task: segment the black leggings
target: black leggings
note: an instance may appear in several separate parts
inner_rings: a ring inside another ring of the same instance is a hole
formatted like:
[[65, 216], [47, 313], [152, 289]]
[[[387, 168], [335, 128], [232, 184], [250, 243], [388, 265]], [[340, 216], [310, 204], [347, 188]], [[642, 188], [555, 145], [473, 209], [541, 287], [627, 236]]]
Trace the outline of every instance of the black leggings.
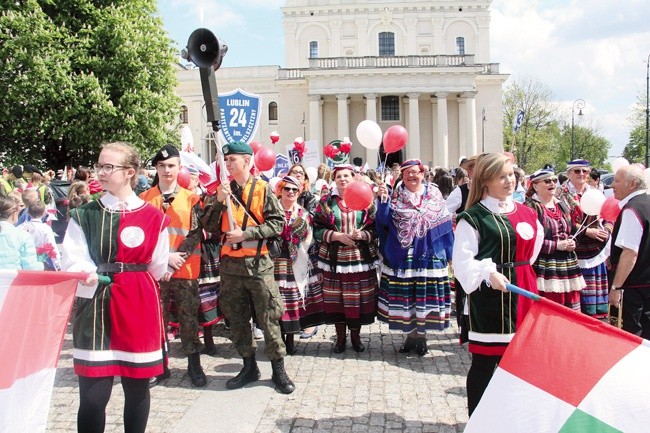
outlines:
[[[96, 378], [79, 376], [80, 403], [77, 420], [79, 433], [104, 433], [106, 416], [105, 410], [111, 395], [114, 377], [104, 377]], [[149, 379], [137, 379], [122, 377], [121, 382], [125, 395], [124, 414], [124, 433], [145, 433], [149, 414], [150, 406]]]
[[502, 357], [500, 356], [493, 356], [483, 355], [472, 353], [472, 363], [467, 378], [467, 386], [468, 409], [470, 417], [476, 408], [496, 369]]

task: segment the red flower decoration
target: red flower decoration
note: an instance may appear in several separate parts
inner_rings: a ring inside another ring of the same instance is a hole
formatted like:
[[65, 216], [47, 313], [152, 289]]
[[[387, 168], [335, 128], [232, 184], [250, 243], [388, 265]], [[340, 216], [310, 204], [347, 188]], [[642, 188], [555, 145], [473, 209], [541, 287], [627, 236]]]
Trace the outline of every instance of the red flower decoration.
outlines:
[[304, 140], [300, 137], [294, 141], [294, 149], [298, 154], [299, 158], [302, 160], [303, 157], [306, 150], [306, 148]]
[[347, 154], [349, 154], [351, 150], [352, 145], [348, 142], [342, 142], [339, 147], [339, 149], [342, 153]]

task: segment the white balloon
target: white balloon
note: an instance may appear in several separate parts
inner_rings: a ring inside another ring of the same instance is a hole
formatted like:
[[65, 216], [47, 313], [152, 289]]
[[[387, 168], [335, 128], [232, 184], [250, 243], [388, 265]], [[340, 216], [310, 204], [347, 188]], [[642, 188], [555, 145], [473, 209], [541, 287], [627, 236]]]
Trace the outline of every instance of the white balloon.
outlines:
[[621, 168], [625, 166], [628, 166], [629, 164], [628, 160], [622, 157], [618, 157], [613, 160], [611, 164], [613, 174], [614, 173], [615, 173]]
[[281, 179], [280, 177], [273, 177], [269, 179], [269, 184], [273, 192], [275, 190], [278, 183]]
[[317, 173], [317, 168], [313, 167], [307, 167], [306, 169], [306, 173], [310, 183], [314, 183], [317, 179], [318, 174]]
[[381, 129], [377, 123], [373, 121], [369, 120], [363, 120], [357, 127], [356, 132], [357, 138], [361, 144], [363, 146], [368, 149], [379, 149], [382, 139], [383, 135]]
[[594, 216], [595, 215], [599, 215], [603, 205], [606, 200], [605, 196], [600, 190], [593, 188], [586, 190], [582, 196], [580, 200], [580, 207], [583, 212], [588, 215]]

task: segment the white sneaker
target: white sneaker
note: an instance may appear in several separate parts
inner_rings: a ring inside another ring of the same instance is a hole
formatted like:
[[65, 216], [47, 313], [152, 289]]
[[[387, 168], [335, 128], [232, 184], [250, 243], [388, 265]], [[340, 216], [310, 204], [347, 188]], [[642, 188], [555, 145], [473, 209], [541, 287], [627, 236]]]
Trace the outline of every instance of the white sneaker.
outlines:
[[256, 327], [254, 323], [252, 325], [252, 330], [253, 336], [255, 340], [262, 340], [264, 339], [264, 335], [262, 330]]

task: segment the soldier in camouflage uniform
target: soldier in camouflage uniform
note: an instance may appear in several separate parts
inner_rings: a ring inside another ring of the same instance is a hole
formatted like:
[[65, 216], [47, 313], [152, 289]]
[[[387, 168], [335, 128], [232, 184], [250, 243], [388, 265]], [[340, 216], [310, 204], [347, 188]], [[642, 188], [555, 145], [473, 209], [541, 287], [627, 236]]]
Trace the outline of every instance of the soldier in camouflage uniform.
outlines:
[[[244, 359], [244, 367], [238, 375], [227, 382], [228, 389], [237, 389], [261, 377], [255, 358], [256, 345], [253, 339], [250, 321], [252, 316], [251, 301], [258, 321], [264, 332], [265, 352], [271, 361], [273, 370], [272, 379], [281, 392], [288, 394], [295, 390], [295, 386], [286, 374], [284, 366], [285, 346], [282, 340], [279, 320], [283, 312], [283, 303], [274, 279], [274, 264], [269, 256], [265, 239], [280, 235], [284, 227], [285, 217], [282, 208], [266, 182], [251, 176], [249, 169], [253, 152], [249, 145], [236, 141], [223, 147], [226, 167], [235, 180], [219, 187], [214, 208], [220, 229], [224, 233], [221, 254], [220, 268], [221, 282], [220, 304], [230, 323], [233, 341], [238, 352]], [[224, 202], [227, 196], [231, 196], [235, 229], [231, 229]], [[247, 216], [244, 208], [249, 208]]]

